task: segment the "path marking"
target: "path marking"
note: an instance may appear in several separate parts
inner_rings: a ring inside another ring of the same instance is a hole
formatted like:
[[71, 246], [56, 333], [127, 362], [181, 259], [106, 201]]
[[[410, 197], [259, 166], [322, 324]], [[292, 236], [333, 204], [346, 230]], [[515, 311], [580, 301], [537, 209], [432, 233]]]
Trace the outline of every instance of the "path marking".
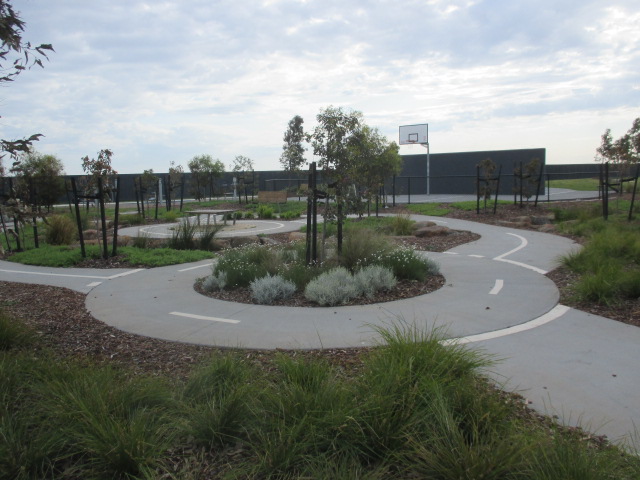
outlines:
[[129, 275], [143, 270], [145, 269], [137, 269], [128, 271], [118, 274], [111, 276], [85, 275], [72, 274], [68, 274], [45, 272], [35, 272], [15, 270], [4, 269], [0, 269], [0, 272], [10, 273], [31, 275], [60, 277], [79, 278], [109, 280]]
[[193, 314], [178, 312], [170, 312], [171, 315], [179, 316], [189, 318], [218, 322], [236, 324], [241, 322], [239, 320], [227, 319], [222, 318], [205, 316]]
[[488, 340], [494, 339], [522, 332], [536, 328], [559, 318], [571, 308], [560, 304], [555, 306], [552, 310], [541, 316], [526, 323], [490, 332], [463, 337], [444, 340], [441, 343], [446, 346], [453, 345], [459, 345]]
[[495, 284], [491, 291], [488, 293], [491, 295], [496, 295], [500, 292], [504, 285], [504, 281], [501, 279], [496, 279]]
[[468, 257], [477, 258], [484, 258], [484, 255], [483, 255], [472, 254], [468, 255]]
[[184, 272], [193, 270], [205, 267], [211, 267], [213, 264], [213, 262], [202, 265], [196, 266], [178, 270], [178, 272]]
[[527, 239], [519, 235], [512, 233], [507, 233], [507, 235], [511, 235], [521, 240], [521, 244], [517, 247], [505, 253], [493, 258], [493, 260], [498, 261], [504, 262], [523, 267], [544, 275], [547, 271], [531, 265], [516, 261], [504, 258], [524, 248], [528, 245]]
[[140, 269], [136, 269], [117, 274], [112, 276], [106, 277], [109, 280], [126, 276], [136, 273], [146, 270], [141, 268]]
[[87, 287], [91, 287], [92, 288], [98, 286], [102, 284], [102, 282], [91, 282], [93, 283], [87, 284]]

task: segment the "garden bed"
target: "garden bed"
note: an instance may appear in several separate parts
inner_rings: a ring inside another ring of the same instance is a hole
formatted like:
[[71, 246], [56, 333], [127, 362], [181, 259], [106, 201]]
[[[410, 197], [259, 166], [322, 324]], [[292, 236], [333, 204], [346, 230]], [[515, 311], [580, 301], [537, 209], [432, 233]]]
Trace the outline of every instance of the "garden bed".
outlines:
[[[439, 289], [445, 284], [445, 278], [441, 275], [434, 275], [429, 277], [423, 282], [407, 280], [399, 280], [395, 288], [387, 291], [381, 291], [376, 294], [375, 298], [359, 297], [353, 299], [341, 306], [352, 305], [362, 305], [387, 302], [409, 298], [427, 294]], [[241, 303], [254, 303], [249, 288], [240, 288], [207, 292], [202, 287], [202, 281], [197, 281], [193, 288], [199, 293], [208, 297], [226, 301]], [[303, 291], [298, 291], [290, 297], [284, 300], [276, 300], [271, 304], [275, 306], [306, 307], [319, 307], [319, 305], [306, 299]]]

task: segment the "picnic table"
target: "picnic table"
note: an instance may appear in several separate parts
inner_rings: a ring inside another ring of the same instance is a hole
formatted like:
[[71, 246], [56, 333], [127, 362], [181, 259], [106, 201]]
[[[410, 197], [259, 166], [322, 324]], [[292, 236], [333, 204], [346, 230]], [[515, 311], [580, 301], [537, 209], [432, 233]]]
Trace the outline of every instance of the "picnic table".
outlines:
[[[217, 209], [219, 210], [211, 209], [201, 209], [197, 210], [191, 210], [186, 213], [191, 214], [195, 214], [197, 217], [197, 224], [200, 225], [200, 215], [207, 215], [207, 224], [210, 224], [210, 217], [213, 216], [214, 224], [216, 226], [216, 215], [223, 215], [223, 221], [225, 226], [226, 224], [227, 214], [233, 213], [237, 210], [233, 209]], [[233, 223], [235, 226], [235, 215], [233, 219]]]

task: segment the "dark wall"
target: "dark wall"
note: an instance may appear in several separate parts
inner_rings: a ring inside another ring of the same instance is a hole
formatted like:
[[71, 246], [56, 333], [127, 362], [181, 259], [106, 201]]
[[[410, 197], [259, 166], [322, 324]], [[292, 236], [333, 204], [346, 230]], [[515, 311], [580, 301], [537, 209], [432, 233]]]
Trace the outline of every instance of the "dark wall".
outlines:
[[[544, 148], [534, 149], [504, 150], [434, 154], [430, 154], [430, 194], [476, 194], [476, 166], [485, 159], [489, 158], [502, 168], [500, 187], [500, 194], [511, 194], [513, 190], [514, 178], [513, 173], [515, 168], [519, 168], [521, 163], [525, 165], [535, 158], [539, 159], [544, 168], [546, 158], [546, 152]], [[406, 194], [411, 181], [411, 194], [423, 194], [427, 192], [427, 154], [403, 156], [404, 163], [402, 172], [396, 179], [396, 194]], [[390, 182], [386, 184], [387, 193], [392, 186]]]

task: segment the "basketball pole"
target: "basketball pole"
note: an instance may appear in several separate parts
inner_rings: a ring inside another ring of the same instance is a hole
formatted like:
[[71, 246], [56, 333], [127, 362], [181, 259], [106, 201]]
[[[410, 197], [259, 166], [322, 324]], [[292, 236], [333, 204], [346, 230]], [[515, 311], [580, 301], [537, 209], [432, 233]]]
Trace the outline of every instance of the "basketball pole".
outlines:
[[429, 144], [428, 142], [425, 144], [420, 144], [424, 147], [427, 148], [427, 195], [430, 195], [430, 153]]

